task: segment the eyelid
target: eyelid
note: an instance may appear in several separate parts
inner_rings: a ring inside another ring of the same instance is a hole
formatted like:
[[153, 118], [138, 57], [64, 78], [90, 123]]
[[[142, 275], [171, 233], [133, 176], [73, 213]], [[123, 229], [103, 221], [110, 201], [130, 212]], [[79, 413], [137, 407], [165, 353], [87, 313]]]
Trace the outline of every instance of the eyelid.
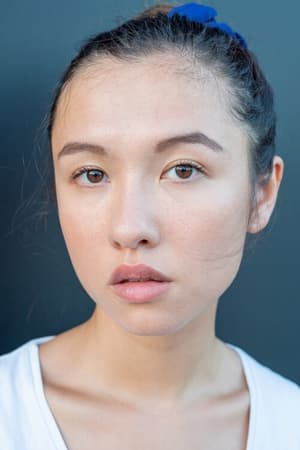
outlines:
[[207, 174], [207, 172], [204, 166], [196, 161], [183, 159], [172, 163], [172, 166], [171, 166], [164, 171], [164, 173], [165, 173], [174, 168], [180, 166], [187, 165], [185, 166], [190, 166], [199, 170], [199, 173], [206, 174]]
[[[192, 160], [182, 159], [174, 162], [173, 162], [171, 167], [169, 168], [173, 168], [177, 166], [184, 165], [190, 165], [196, 167], [197, 167], [204, 170], [204, 166], [201, 164], [197, 162]], [[168, 168], [167, 170], [169, 170]]]
[[90, 166], [86, 166], [80, 167], [80, 168], [75, 170], [71, 175], [72, 178], [75, 178], [86, 172], [93, 170], [96, 170], [105, 174], [105, 171], [98, 167], [92, 165]]

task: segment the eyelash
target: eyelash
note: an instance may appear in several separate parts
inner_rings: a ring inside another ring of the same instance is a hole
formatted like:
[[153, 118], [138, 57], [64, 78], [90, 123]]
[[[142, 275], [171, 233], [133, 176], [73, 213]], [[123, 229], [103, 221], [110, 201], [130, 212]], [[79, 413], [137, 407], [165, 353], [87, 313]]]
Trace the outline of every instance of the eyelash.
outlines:
[[[180, 160], [177, 164], [169, 168], [166, 172], [168, 172], [173, 169], [175, 169], [179, 167], [186, 167], [190, 168], [195, 169], [200, 173], [205, 175], [206, 173], [203, 166], [200, 164], [192, 161], [186, 160]], [[92, 167], [83, 167], [77, 171], [73, 174], [71, 178], [74, 180], [80, 177], [81, 175], [86, 174], [91, 171], [101, 172], [101, 173], [105, 175], [105, 172], [98, 168]], [[102, 184], [102, 179], [100, 183], [88, 183], [91, 185], [95, 185]], [[185, 180], [184, 178], [177, 178], [180, 180]], [[192, 178], [190, 177], [185, 179], [189, 180]]]

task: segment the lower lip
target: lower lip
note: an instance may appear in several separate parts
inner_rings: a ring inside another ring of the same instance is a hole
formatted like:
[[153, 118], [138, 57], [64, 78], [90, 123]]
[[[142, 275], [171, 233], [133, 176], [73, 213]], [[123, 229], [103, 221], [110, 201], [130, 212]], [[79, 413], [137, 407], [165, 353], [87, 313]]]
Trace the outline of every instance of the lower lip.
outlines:
[[112, 288], [116, 295], [125, 300], [131, 303], [141, 303], [148, 302], [152, 300], [166, 292], [170, 286], [170, 282], [145, 281], [146, 282], [128, 282], [112, 285]]

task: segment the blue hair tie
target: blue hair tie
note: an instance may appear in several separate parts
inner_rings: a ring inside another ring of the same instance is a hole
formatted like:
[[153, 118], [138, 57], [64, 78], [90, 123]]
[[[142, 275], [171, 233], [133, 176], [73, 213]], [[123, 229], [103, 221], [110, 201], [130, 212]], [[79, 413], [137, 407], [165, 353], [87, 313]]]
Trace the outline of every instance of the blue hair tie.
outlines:
[[219, 29], [236, 39], [242, 47], [247, 48], [247, 44], [244, 38], [238, 33], [233, 30], [225, 23], [216, 22], [215, 17], [217, 16], [217, 12], [214, 8], [194, 3], [187, 3], [183, 5], [175, 7], [168, 12], [167, 15], [170, 18], [176, 14], [181, 16], [185, 16], [188, 20], [198, 22], [203, 24], [208, 27], [215, 28]]

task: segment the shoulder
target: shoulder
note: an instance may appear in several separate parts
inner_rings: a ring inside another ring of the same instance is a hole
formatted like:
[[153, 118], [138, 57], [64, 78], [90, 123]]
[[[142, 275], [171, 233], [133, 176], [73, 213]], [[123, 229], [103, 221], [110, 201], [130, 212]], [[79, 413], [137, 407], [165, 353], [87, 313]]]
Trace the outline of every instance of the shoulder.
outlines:
[[[252, 356], [238, 347], [231, 346], [237, 350], [241, 357], [250, 394], [253, 421], [257, 423], [257, 429], [259, 429], [261, 434], [271, 434], [273, 440], [290, 439], [298, 443], [300, 449], [300, 386], [295, 382], [274, 371], [257, 360]], [[291, 446], [285, 448], [299, 448]]]
[[36, 367], [38, 360], [35, 360], [33, 352], [36, 350], [36, 343], [49, 339], [49, 336], [30, 340], [14, 350], [10, 352], [0, 356], [0, 402], [1, 406], [0, 413], [0, 418], [1, 428], [5, 423], [9, 428], [12, 416], [16, 421], [19, 414], [22, 415], [28, 408], [29, 404], [33, 405], [34, 401], [34, 383]]
[[0, 394], [6, 391], [7, 388], [12, 389], [13, 385], [17, 389], [17, 383], [25, 384], [27, 380], [32, 375], [34, 368], [32, 364], [33, 360], [33, 354], [36, 350], [37, 344], [44, 342], [53, 338], [51, 336], [42, 337], [36, 338], [26, 342], [22, 345], [8, 353], [0, 355]]
[[279, 396], [283, 396], [282, 399], [292, 399], [298, 402], [298, 406], [300, 406], [300, 386], [295, 382], [276, 372], [259, 361], [245, 351], [237, 347], [234, 348], [237, 348], [243, 361], [246, 374], [253, 384], [252, 386], [266, 395], [271, 395], [273, 399]]
[[6, 382], [11, 384], [14, 378], [25, 370], [28, 371], [29, 367], [30, 358], [30, 354], [32, 349], [36, 344], [45, 340], [50, 337], [41, 337], [26, 342], [17, 348], [7, 353], [0, 355], [0, 378], [2, 383], [0, 384], [1, 391]]
[[5, 406], [9, 410], [13, 405], [16, 398], [25, 395], [25, 389], [27, 386], [31, 377], [30, 351], [32, 345], [32, 341], [29, 341], [12, 351], [0, 356], [0, 398], [2, 407], [1, 411], [5, 410]]
[[29, 368], [28, 359], [28, 354], [29, 348], [31, 343], [29, 342], [25, 344], [10, 352], [0, 356], [0, 390], [1, 404], [6, 401], [9, 395], [16, 394], [19, 390], [19, 386], [20, 380], [23, 386], [26, 381], [27, 377]]

